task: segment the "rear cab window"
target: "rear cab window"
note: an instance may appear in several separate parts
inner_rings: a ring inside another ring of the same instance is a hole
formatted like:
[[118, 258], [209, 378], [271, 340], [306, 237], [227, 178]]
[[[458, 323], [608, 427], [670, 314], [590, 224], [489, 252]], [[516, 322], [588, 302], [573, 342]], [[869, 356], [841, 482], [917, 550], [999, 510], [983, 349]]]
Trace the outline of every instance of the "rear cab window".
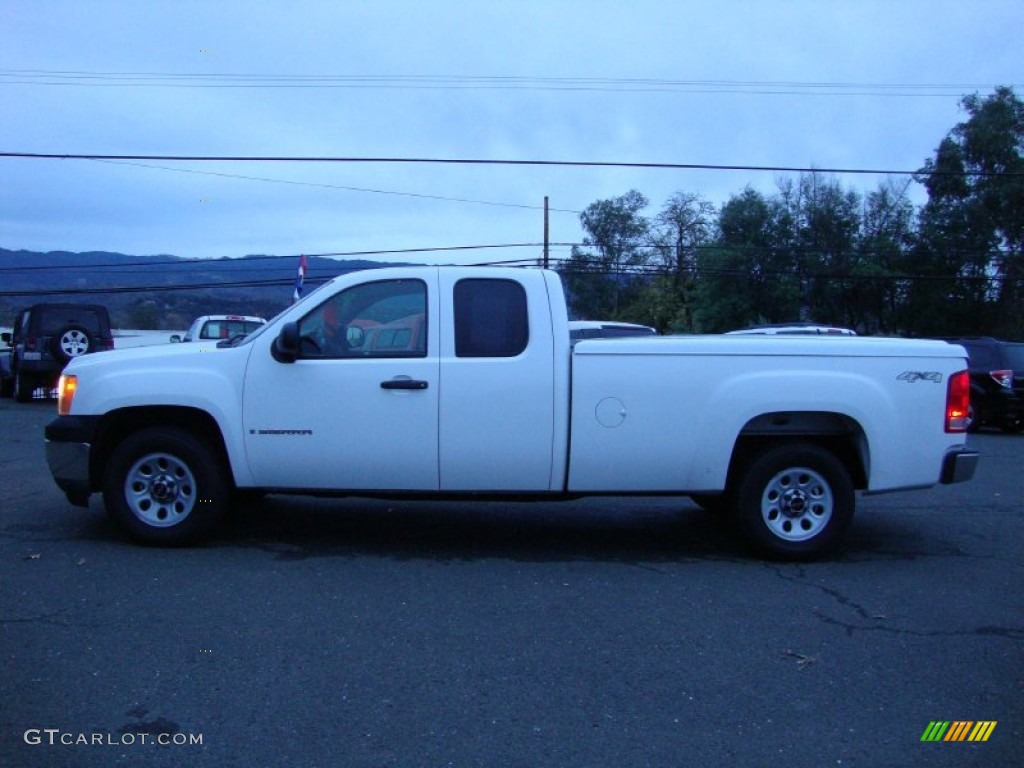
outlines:
[[510, 279], [468, 278], [457, 281], [454, 288], [454, 329], [456, 358], [506, 358], [517, 357], [525, 351], [529, 341], [529, 327], [526, 291], [520, 283]]

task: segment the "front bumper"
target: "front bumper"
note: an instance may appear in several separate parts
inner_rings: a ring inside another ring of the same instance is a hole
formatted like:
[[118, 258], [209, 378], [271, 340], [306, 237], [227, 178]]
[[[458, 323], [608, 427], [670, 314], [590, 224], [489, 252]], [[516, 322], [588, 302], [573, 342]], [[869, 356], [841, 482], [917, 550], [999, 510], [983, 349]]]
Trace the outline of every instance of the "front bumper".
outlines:
[[960, 448], [947, 453], [944, 459], [940, 479], [941, 484], [949, 484], [969, 481], [974, 475], [980, 456], [979, 452]]
[[64, 493], [71, 504], [84, 507], [88, 506], [88, 498], [93, 490], [91, 480], [90, 464], [91, 450], [98, 422], [98, 417], [59, 416], [45, 427], [45, 446], [47, 461], [52, 475], [56, 484]]

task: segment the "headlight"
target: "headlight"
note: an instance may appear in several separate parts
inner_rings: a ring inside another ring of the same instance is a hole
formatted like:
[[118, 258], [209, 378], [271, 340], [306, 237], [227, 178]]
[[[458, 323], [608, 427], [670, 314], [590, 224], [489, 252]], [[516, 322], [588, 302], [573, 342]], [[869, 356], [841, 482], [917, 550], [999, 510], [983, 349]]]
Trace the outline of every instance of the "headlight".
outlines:
[[77, 376], [73, 375], [61, 374], [58, 385], [58, 415], [67, 415], [70, 411], [77, 387]]

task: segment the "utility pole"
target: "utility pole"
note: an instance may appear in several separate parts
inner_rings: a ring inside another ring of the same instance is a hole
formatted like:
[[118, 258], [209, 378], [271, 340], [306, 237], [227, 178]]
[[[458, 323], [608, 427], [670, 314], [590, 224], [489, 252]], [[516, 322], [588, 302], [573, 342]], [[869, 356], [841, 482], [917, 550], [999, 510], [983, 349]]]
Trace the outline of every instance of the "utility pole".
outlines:
[[549, 200], [548, 196], [544, 196], [544, 218], [543, 241], [543, 268], [548, 270], [549, 266]]

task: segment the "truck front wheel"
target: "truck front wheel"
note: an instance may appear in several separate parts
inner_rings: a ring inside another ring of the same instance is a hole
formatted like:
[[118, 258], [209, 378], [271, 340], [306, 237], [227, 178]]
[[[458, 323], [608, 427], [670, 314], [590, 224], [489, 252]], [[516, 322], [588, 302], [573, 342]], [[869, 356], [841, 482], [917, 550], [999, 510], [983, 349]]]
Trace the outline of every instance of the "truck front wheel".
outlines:
[[829, 553], [839, 545], [852, 520], [855, 502], [853, 483], [848, 470], [833, 453], [814, 443], [777, 444], [754, 457], [741, 469], [735, 484], [735, 510], [741, 531], [752, 545], [763, 554], [777, 559], [808, 560]]
[[229, 505], [230, 493], [220, 456], [190, 432], [172, 427], [155, 427], [135, 433], [119, 444], [111, 454], [104, 477], [103, 492], [107, 512], [135, 540], [144, 544], [162, 546], [182, 546], [194, 543], [210, 533], [222, 520]]

